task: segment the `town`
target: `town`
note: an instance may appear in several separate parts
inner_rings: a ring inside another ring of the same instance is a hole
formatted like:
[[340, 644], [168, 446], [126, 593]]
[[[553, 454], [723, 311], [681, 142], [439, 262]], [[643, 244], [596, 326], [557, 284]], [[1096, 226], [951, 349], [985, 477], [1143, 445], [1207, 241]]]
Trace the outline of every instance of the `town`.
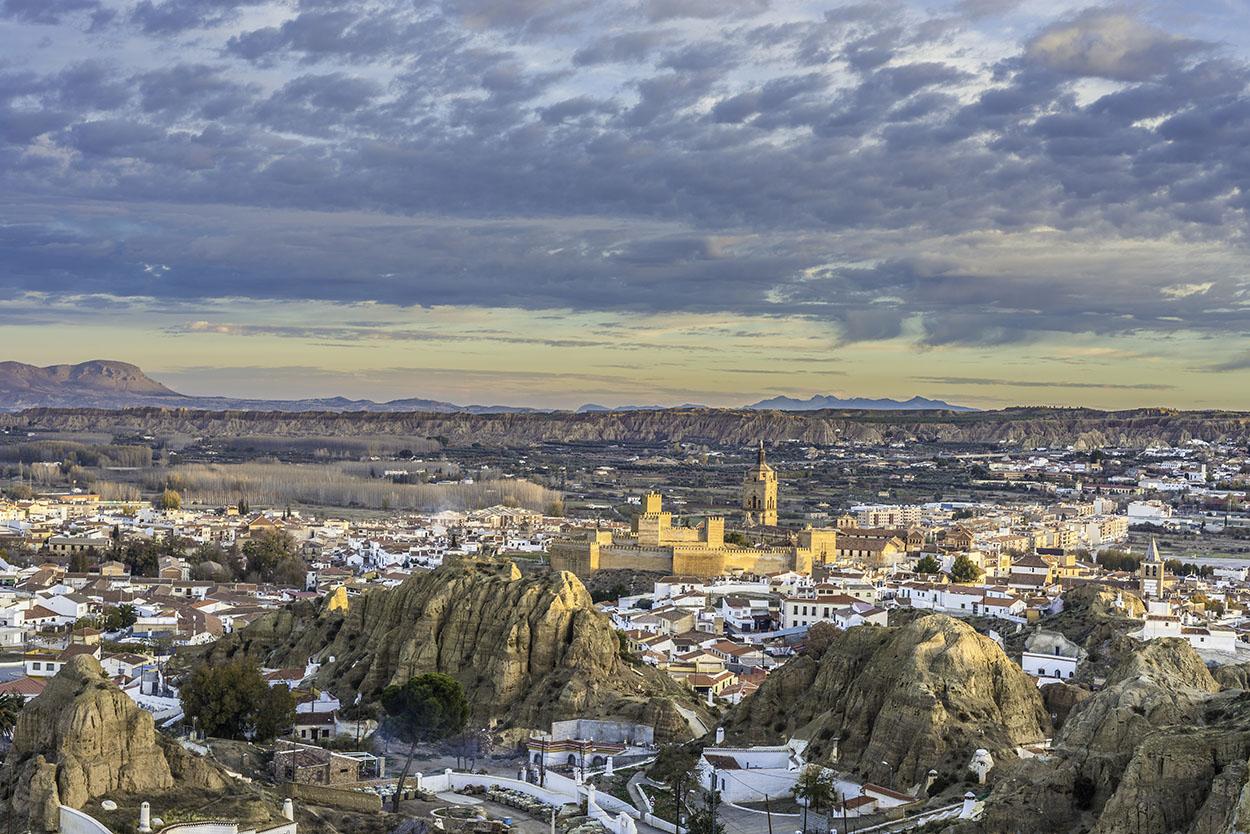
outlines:
[[[1242, 448], [1192, 441], [1179, 448], [970, 452], [936, 458], [906, 444], [823, 448], [759, 444], [747, 449], [690, 448], [658, 461], [662, 472], [681, 472], [667, 495], [654, 467], [592, 451], [587, 465], [566, 457], [559, 515], [514, 505], [434, 512], [337, 513], [247, 505], [200, 506], [167, 489], [146, 501], [112, 499], [78, 488], [55, 490], [24, 482], [37, 465], [20, 467], [0, 503], [0, 695], [31, 702], [76, 658], [87, 655], [154, 724], [200, 749], [186, 706], [187, 658], [292, 604], [348, 613], [359, 600], [446, 567], [506, 565], [518, 576], [565, 570], [577, 576], [619, 636], [625, 654], [688, 692], [685, 714], [695, 735], [714, 734], [694, 769], [739, 832], [758, 831], [756, 806], [805, 794], [810, 739], [793, 736], [780, 745], [728, 745], [716, 717], [729, 715], [828, 631], [896, 627], [929, 613], [950, 615], [998, 645], [1042, 693], [1078, 682], [1096, 691], [1106, 683], [1109, 665], [1059, 627], [1074, 600], [1100, 599], [1134, 643], [1179, 638], [1212, 669], [1250, 662], [1250, 560], [1236, 557], [1250, 544], [1250, 459]], [[414, 797], [491, 788], [491, 804], [536, 803], [530, 812], [579, 802], [614, 833], [679, 825], [659, 817], [643, 774], [658, 752], [655, 725], [604, 722], [587, 713], [487, 745], [488, 778], [450, 769], [416, 776]], [[277, 782], [335, 785], [379, 802], [405, 789], [394, 777], [405, 765], [368, 720], [316, 683], [325, 656], [294, 666], [257, 668], [267, 685], [291, 693], [294, 710], [269, 739]], [[912, 783], [895, 773], [870, 781], [821, 766], [837, 798], [824, 803], [826, 813], [882, 826], [976, 817], [982, 804], [973, 792], [944, 806], [923, 805], [938, 773]], [[805, 492], [836, 472], [870, 487], [872, 500], [838, 505]], [[970, 467], [958, 500], [892, 501], [893, 496], [936, 492], [933, 478], [950, 479], [953, 465]], [[380, 478], [404, 477], [419, 467], [410, 460], [377, 461]], [[966, 767], [983, 785], [994, 758], [980, 749]], [[1017, 746], [1020, 757], [1044, 755], [1051, 739], [1039, 736]]]

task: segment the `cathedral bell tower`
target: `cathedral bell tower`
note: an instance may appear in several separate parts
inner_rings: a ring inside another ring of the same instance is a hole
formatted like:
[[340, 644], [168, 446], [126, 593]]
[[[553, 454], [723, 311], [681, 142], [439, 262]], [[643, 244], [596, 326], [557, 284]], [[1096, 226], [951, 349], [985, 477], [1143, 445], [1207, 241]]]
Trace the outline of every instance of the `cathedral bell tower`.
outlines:
[[759, 442], [757, 464], [747, 471], [742, 488], [742, 507], [747, 517], [764, 526], [777, 526], [777, 497], [778, 489], [776, 473], [765, 461], [765, 453], [763, 441]]

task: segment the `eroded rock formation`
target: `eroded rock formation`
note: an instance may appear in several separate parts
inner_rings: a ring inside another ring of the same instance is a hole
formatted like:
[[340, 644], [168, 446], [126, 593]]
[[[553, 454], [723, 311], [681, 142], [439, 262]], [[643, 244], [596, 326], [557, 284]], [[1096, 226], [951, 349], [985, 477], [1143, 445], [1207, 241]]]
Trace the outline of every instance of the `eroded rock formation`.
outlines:
[[953, 617], [935, 614], [921, 617], [901, 627], [857, 627], [841, 633], [825, 626], [811, 629], [809, 651], [772, 674], [758, 691], [732, 713], [727, 723], [731, 737], [759, 742], [774, 741], [794, 734], [811, 739], [810, 751], [815, 758], [831, 761], [840, 769], [904, 789], [922, 783], [929, 768], [959, 778], [976, 748], [987, 748], [997, 760], [1013, 756], [1016, 745], [1039, 742], [1048, 734], [1049, 720], [1034, 682], [992, 641]]
[[309, 411], [297, 413], [266, 411], [216, 411], [150, 407], [119, 410], [33, 408], [16, 414], [0, 414], [0, 425], [65, 431], [105, 431], [120, 434], [147, 433], [186, 433], [194, 436], [223, 437], [253, 434], [340, 436], [397, 435], [442, 438], [452, 447], [471, 444], [518, 446], [541, 442], [691, 441], [743, 446], [765, 440], [828, 444], [850, 441], [872, 443], [907, 441], [1004, 444], [1026, 448], [1072, 445], [1077, 448], [1176, 446], [1195, 438], [1210, 442], [1245, 443], [1250, 437], [1250, 414], [1232, 412], [1155, 409], [1109, 412], [1090, 409], [1012, 408], [992, 412], [956, 413], [941, 411], [889, 412], [841, 410], [790, 412], [698, 408], [624, 412], [562, 413], [449, 414], [415, 411], [394, 413]]
[[92, 799], [117, 792], [134, 794], [165, 791], [174, 785], [174, 777], [150, 716], [111, 683], [94, 657], [78, 655], [50, 680], [43, 693], [22, 710], [15, 730], [12, 747], [0, 776], [0, 800], [8, 803], [18, 820], [28, 820], [33, 831], [56, 831], [58, 803], [79, 809]]
[[1250, 753], [1250, 692], [1221, 689], [1192, 648], [1181, 639], [1153, 640], [1125, 657], [1107, 679], [1106, 687], [1075, 705], [1055, 740], [1052, 756], [1023, 763], [994, 787], [980, 822], [955, 824], [951, 830], [962, 832], [1093, 832], [1097, 834], [1218, 834], [1246, 830], [1247, 764]]
[[323, 661], [317, 682], [350, 703], [359, 691], [365, 700], [375, 699], [385, 686], [428, 671], [454, 675], [463, 685], [477, 721], [497, 720], [510, 727], [546, 728], [552, 720], [575, 717], [613, 716], [654, 722], [661, 737], [690, 737], [691, 729], [674, 704], [674, 699], [692, 708], [694, 699], [664, 675], [623, 660], [619, 638], [606, 617], [595, 609], [586, 588], [569, 572], [523, 577], [512, 568], [468, 563], [413, 576], [397, 588], [370, 592], [353, 600], [347, 613], [305, 605], [270, 614], [213, 650], [217, 654], [246, 653], [269, 665], [302, 666], [311, 657]]

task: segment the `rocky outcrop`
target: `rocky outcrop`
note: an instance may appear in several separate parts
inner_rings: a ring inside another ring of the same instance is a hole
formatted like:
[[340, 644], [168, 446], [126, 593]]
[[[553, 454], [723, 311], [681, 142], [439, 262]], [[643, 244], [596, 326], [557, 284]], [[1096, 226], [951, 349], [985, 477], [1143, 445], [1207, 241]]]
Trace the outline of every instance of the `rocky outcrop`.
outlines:
[[1250, 438], [1250, 415], [1244, 413], [1156, 409], [1110, 412], [1083, 409], [1013, 408], [999, 411], [968, 413], [941, 411], [890, 412], [838, 410], [795, 412], [694, 408], [625, 412], [464, 414], [412, 410], [395, 413], [324, 411], [291, 412], [231, 410], [224, 404], [217, 410], [147, 407], [122, 410], [32, 408], [16, 414], [0, 414], [0, 426], [63, 431], [99, 431], [125, 435], [182, 433], [205, 437], [267, 434], [290, 436], [345, 436], [396, 435], [438, 438], [453, 446], [469, 445], [521, 446], [544, 442], [659, 442], [684, 441], [744, 446], [763, 440], [774, 442], [789, 440], [813, 444], [906, 442], [1003, 444], [1023, 448], [1078, 445], [1084, 448], [1111, 446], [1142, 448], [1154, 445], [1179, 445], [1196, 438], [1209, 442], [1245, 444]]
[[1053, 756], [1026, 763], [994, 787], [980, 822], [956, 824], [952, 829], [961, 832], [1093, 832], [1097, 834], [1214, 834], [1243, 830], [1248, 819], [1241, 807], [1248, 806], [1247, 761], [1250, 756], [1250, 692], [1221, 689], [1192, 648], [1183, 640], [1154, 640], [1127, 655], [1111, 673], [1103, 689], [1076, 704], [1055, 739]]
[[1221, 687], [1233, 689], [1250, 689], [1250, 663], [1241, 663], [1239, 664], [1227, 664], [1219, 666], [1212, 671], [1212, 676]]
[[511, 565], [467, 564], [446, 566], [431, 573], [414, 575], [397, 588], [370, 592], [352, 601], [347, 613], [327, 607], [296, 606], [265, 617], [213, 650], [214, 655], [248, 654], [269, 665], [302, 666], [310, 657], [323, 661], [317, 683], [351, 702], [358, 692], [367, 700], [375, 700], [385, 686], [425, 672], [442, 672], [455, 676], [464, 686], [476, 721], [500, 721], [504, 726], [546, 729], [553, 719], [610, 716], [653, 722], [661, 734], [688, 738], [692, 732], [673, 704], [674, 697], [692, 707], [694, 699], [664, 675], [623, 660], [619, 638], [606, 617], [595, 609], [586, 588], [569, 572], [523, 577]]
[[79, 809], [92, 799], [115, 793], [148, 793], [164, 791], [174, 786], [174, 778], [150, 716], [111, 683], [93, 657], [78, 655], [50, 680], [43, 693], [21, 711], [14, 734], [12, 748], [0, 774], [0, 800], [7, 802], [18, 820], [28, 820], [33, 831], [56, 831], [58, 803]]
[[794, 659], [768, 677], [759, 690], [732, 713], [726, 723], [730, 735], [742, 740], [770, 742], [792, 735], [809, 738], [811, 757], [831, 761], [840, 769], [904, 789], [920, 783], [930, 768], [959, 779], [976, 748], [987, 748], [997, 759], [1013, 757], [1016, 745], [1039, 742], [1048, 734], [1049, 721], [1035, 683], [991, 640], [960, 621], [945, 615], [926, 615], [900, 627], [860, 627], [833, 634], [828, 626], [812, 628], [809, 652]]
[[140, 368], [128, 363], [105, 360], [93, 360], [73, 365], [57, 365], [41, 367], [10, 361], [0, 362], [0, 398], [8, 410], [31, 406], [98, 407], [115, 408], [137, 403], [161, 405], [182, 396], [146, 376]]

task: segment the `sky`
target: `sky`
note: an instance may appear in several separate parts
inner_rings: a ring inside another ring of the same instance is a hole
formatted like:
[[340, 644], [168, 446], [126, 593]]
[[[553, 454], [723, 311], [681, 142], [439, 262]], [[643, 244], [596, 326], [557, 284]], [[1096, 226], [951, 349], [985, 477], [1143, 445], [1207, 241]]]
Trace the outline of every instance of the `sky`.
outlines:
[[1017, 404], [1250, 409], [1250, 0], [1147, 0], [1102, 6], [1082, 0], [971, 0], [849, 3], [761, 0], [0, 0], [0, 358], [44, 365], [101, 358], [133, 362], [182, 393], [281, 398], [339, 395], [562, 407], [599, 403], [738, 405], [774, 395], [924, 396], [988, 408]]

